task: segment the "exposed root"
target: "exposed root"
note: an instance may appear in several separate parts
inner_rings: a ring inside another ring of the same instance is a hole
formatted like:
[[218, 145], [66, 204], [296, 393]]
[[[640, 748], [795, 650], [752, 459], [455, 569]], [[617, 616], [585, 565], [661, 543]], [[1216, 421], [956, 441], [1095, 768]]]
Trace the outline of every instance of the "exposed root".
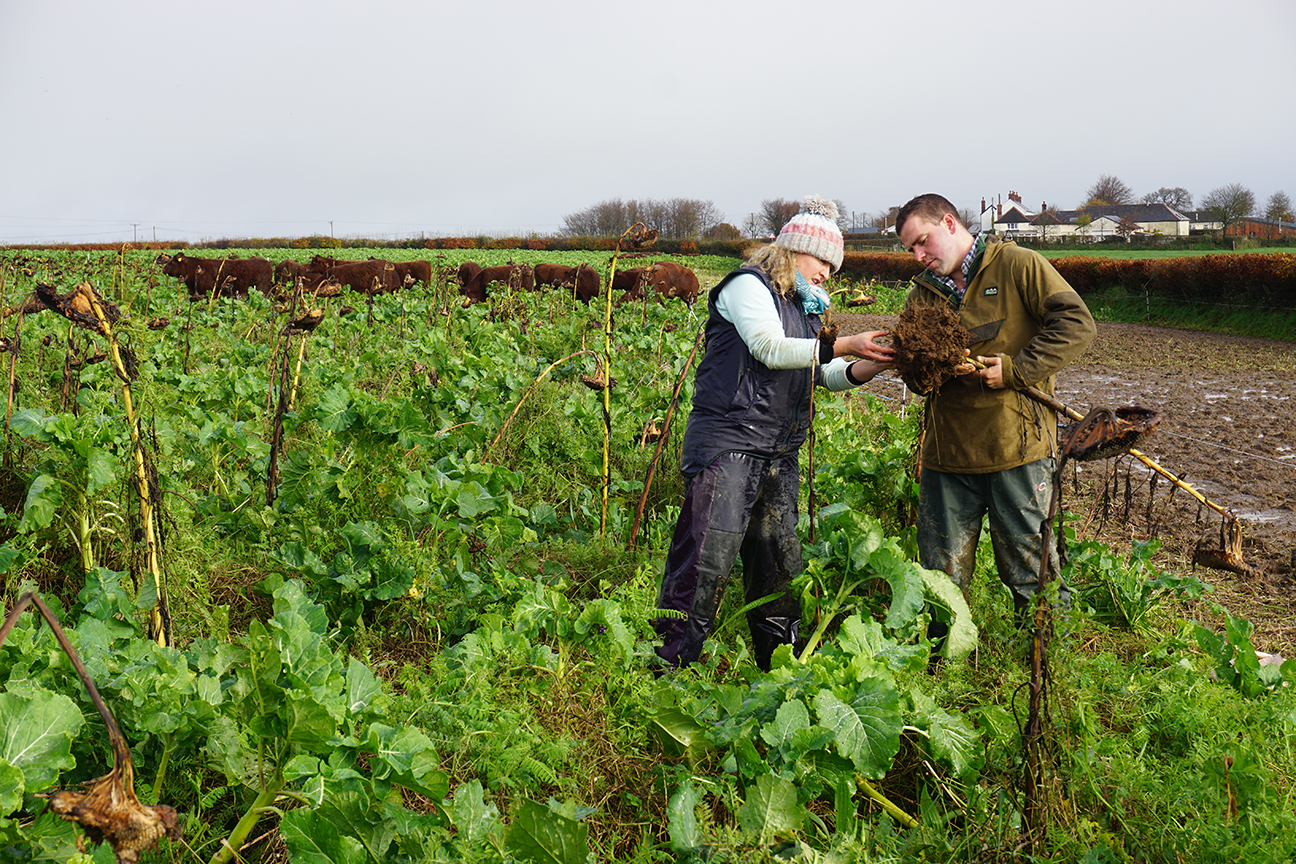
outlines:
[[909, 306], [899, 317], [891, 335], [896, 355], [894, 367], [911, 391], [924, 395], [930, 393], [957, 374], [956, 369], [965, 362], [969, 337], [967, 330], [962, 326], [957, 311], [945, 304]]

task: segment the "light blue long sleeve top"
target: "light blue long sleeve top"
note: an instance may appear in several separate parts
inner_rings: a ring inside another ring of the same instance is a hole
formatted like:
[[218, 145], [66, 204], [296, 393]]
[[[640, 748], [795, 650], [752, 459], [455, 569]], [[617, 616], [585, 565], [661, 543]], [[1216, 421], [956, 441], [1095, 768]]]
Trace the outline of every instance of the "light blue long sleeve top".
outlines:
[[[819, 366], [819, 342], [817, 338], [792, 338], [784, 335], [783, 324], [769, 290], [755, 275], [744, 273], [732, 279], [721, 291], [716, 302], [717, 311], [726, 320], [732, 323], [753, 356], [771, 369], [789, 369]], [[841, 391], [857, 387], [846, 377], [846, 368], [852, 361], [840, 356], [822, 367], [822, 384], [831, 391]]]

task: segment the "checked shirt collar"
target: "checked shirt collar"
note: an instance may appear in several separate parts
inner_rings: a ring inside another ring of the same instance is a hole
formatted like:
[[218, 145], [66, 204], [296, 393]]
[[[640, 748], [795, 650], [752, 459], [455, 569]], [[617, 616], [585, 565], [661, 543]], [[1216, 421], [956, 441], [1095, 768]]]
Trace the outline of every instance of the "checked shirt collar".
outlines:
[[932, 275], [947, 287], [953, 296], [957, 298], [961, 306], [966, 287], [975, 269], [976, 262], [985, 247], [985, 239], [983, 235], [978, 235], [962, 262], [961, 271], [964, 287], [960, 288], [951, 277], [933, 273]]

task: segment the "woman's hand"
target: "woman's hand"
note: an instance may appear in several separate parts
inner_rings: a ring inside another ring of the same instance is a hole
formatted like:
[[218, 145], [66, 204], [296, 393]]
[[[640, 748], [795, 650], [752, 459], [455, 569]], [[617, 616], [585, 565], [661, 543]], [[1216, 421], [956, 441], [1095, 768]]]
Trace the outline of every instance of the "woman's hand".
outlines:
[[847, 356], [855, 356], [872, 362], [884, 368], [895, 360], [895, 353], [893, 347], [875, 342], [878, 337], [888, 335], [889, 331], [883, 330], [874, 330], [837, 338], [833, 345], [834, 357]]

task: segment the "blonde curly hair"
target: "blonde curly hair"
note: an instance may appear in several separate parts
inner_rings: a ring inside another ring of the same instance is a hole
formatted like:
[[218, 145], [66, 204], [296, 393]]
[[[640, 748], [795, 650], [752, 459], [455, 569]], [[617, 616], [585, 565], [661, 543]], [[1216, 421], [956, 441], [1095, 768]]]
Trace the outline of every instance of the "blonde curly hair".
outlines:
[[771, 242], [751, 250], [744, 262], [745, 266], [758, 268], [764, 271], [770, 278], [776, 291], [783, 297], [789, 297], [796, 292], [796, 252], [783, 246]]

